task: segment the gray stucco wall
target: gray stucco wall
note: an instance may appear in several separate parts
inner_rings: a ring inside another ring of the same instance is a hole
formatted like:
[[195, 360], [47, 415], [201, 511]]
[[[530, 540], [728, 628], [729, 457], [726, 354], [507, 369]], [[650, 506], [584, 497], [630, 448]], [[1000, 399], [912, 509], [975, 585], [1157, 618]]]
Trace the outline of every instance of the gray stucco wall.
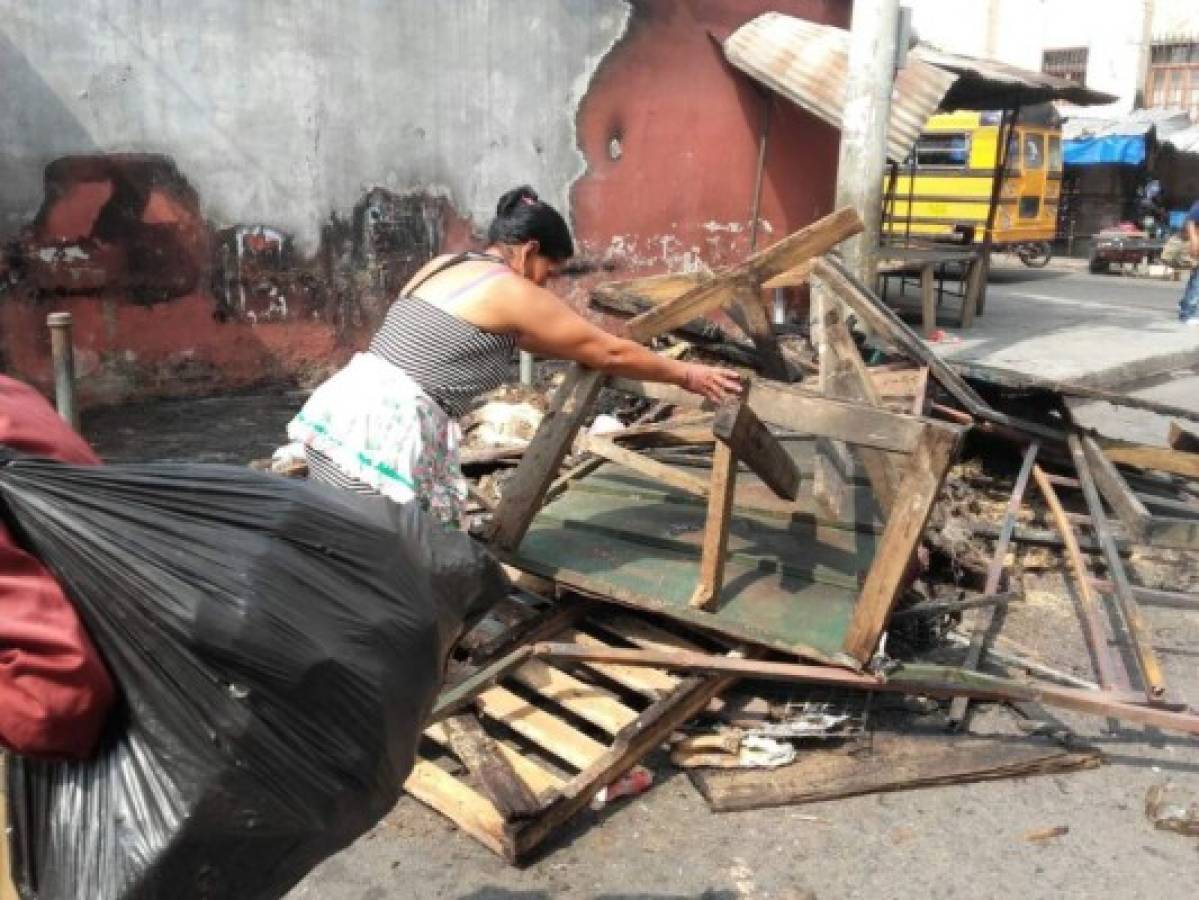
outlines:
[[485, 225], [500, 191], [527, 181], [565, 209], [570, 184], [584, 167], [575, 143], [574, 112], [595, 68], [626, 27], [629, 13], [626, 0], [79, 0], [63, 3], [0, 0], [0, 230], [6, 233], [28, 222], [42, 202], [42, 168], [56, 157], [81, 153], [135, 151], [168, 154], [198, 191], [205, 215], [219, 225], [264, 222], [291, 232], [304, 253], [316, 249], [321, 221], [350, 209], [373, 186], [443, 192], [460, 212]]

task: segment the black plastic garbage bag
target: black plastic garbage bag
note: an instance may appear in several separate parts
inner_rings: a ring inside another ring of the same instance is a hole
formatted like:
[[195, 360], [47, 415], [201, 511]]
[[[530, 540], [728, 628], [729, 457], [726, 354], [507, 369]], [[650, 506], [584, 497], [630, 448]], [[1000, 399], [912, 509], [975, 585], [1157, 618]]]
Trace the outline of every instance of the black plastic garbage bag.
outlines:
[[14, 875], [23, 897], [44, 900], [139, 898], [260, 898], [281, 896], [315, 865], [375, 824], [396, 803], [443, 672], [444, 659], [465, 618], [499, 600], [508, 584], [498, 564], [464, 534], [447, 532], [416, 508], [238, 468], [179, 464], [78, 467], [19, 457], [0, 464], [0, 504], [23, 540], [50, 567], [76, 604], [121, 690], [121, 704], [94, 759], [81, 764], [10, 760], [9, 790]]

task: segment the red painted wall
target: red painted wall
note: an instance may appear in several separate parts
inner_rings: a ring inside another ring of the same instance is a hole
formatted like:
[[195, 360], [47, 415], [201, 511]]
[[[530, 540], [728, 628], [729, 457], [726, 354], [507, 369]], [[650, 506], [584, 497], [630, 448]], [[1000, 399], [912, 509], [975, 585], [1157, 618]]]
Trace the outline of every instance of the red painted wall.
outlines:
[[[295, 260], [281, 253], [246, 264], [230, 250], [230, 234], [202, 221], [199, 200], [170, 161], [158, 157], [102, 157], [58, 161], [48, 169], [46, 205], [7, 259], [21, 259], [0, 299], [0, 367], [47, 390], [51, 384], [46, 314], [56, 309], [73, 312], [82, 404], [110, 403], [141, 396], [210, 393], [267, 381], [320, 379], [363, 343], [407, 270], [424, 252], [461, 247], [468, 241], [466, 222], [450, 208], [420, 207], [440, 220], [436, 247], [404, 248], [381, 263], [370, 239], [361, 239], [363, 218], [329, 223], [327, 241], [315, 259]], [[588, 167], [572, 188], [572, 220], [581, 250], [612, 263], [606, 278], [735, 262], [748, 251], [750, 217], [764, 96], [746, 76], [729, 66], [708, 33], [722, 37], [758, 14], [773, 10], [845, 27], [852, 0], [636, 0], [629, 29], [602, 62], [576, 114], [577, 140]], [[760, 247], [832, 210], [838, 132], [783, 99], [774, 96], [760, 217]], [[397, 211], [396, 234], [411, 233], [411, 222], [424, 221], [404, 198], [383, 199], [380, 209]], [[579, 302], [593, 276], [558, 288]], [[230, 264], [245, 277], [230, 282]], [[122, 202], [100, 209], [115, 194]]]
[[835, 190], [838, 132], [785, 99], [763, 94], [747, 76], [730, 66], [710, 34], [722, 38], [762, 12], [775, 11], [846, 28], [852, 3], [845, 0], [682, 0], [638, 3], [628, 33], [602, 63], [578, 112], [579, 145], [588, 162], [588, 171], [574, 186], [572, 202], [576, 231], [588, 252], [607, 254], [628, 271], [680, 270], [700, 259], [710, 266], [726, 265], [747, 253], [764, 102], [772, 104], [760, 217], [768, 224], [758, 237], [759, 248], [831, 211]]

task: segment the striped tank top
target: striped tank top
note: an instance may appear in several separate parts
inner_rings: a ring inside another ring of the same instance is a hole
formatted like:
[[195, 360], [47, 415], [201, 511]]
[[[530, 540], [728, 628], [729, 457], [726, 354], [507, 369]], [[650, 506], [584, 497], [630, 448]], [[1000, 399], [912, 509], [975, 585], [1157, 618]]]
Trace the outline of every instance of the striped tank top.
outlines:
[[[494, 277], [510, 273], [509, 269], [493, 256], [463, 252], [440, 266], [391, 304], [383, 323], [370, 342], [369, 351], [405, 372], [452, 418], [461, 417], [477, 397], [509, 381], [512, 357], [516, 346], [515, 336], [488, 332], [442, 308]], [[424, 283], [452, 266], [475, 260], [497, 261], [497, 267], [469, 281], [437, 305], [417, 297], [414, 292]]]

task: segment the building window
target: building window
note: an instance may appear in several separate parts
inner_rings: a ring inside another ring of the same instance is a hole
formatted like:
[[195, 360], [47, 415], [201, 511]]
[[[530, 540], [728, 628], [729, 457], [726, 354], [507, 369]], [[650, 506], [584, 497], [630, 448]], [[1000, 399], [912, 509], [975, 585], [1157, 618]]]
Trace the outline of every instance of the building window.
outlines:
[[1049, 50], [1043, 51], [1042, 72], [1075, 82], [1081, 85], [1085, 85], [1088, 56], [1088, 47], [1076, 47]]
[[1146, 94], [1149, 106], [1160, 108], [1178, 108], [1188, 111], [1193, 121], [1199, 122], [1199, 42], [1165, 42], [1156, 44], [1152, 47], [1148, 82]]

